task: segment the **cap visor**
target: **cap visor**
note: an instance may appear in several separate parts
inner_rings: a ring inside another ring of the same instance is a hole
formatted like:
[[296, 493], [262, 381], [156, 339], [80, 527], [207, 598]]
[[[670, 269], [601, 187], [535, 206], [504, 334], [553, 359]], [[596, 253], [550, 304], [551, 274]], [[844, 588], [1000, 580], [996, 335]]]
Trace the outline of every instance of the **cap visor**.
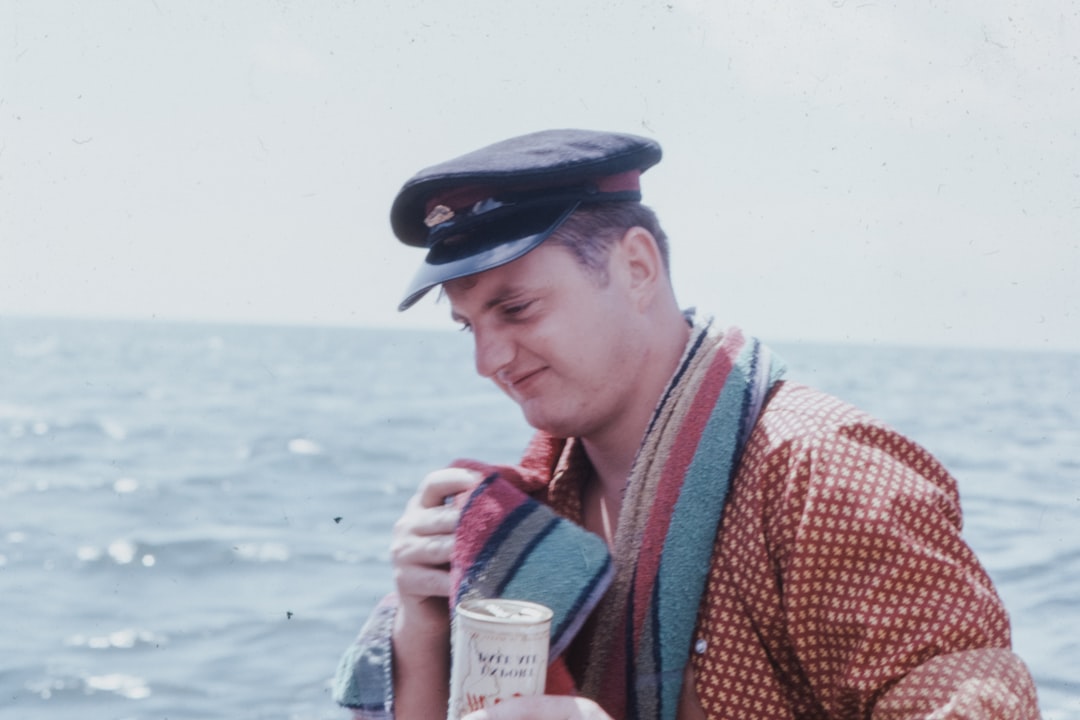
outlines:
[[434, 287], [448, 281], [486, 271], [511, 262], [523, 256], [546, 240], [577, 208], [580, 203], [574, 202], [568, 207], [546, 208], [528, 218], [516, 217], [512, 225], [505, 223], [506, 227], [493, 226], [484, 228], [475, 234], [484, 236], [482, 240], [465, 239], [459, 244], [433, 247], [409, 286], [404, 299], [398, 306], [399, 312], [408, 309]]

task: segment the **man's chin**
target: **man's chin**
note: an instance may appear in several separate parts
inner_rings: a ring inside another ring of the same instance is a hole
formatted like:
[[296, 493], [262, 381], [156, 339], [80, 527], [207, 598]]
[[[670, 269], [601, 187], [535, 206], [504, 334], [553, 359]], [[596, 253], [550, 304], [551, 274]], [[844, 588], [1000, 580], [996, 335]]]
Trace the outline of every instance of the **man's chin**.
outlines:
[[523, 415], [526, 421], [531, 427], [554, 437], [568, 438], [578, 436], [581, 432], [577, 423], [570, 419], [554, 417], [549, 414], [537, 412], [531, 412], [522, 404]]
[[517, 406], [521, 409], [526, 422], [537, 430], [558, 437], [571, 437], [565, 433], [568, 423], [565, 418], [561, 419], [553, 416], [551, 412], [539, 406], [536, 400], [524, 400], [524, 402], [518, 402]]

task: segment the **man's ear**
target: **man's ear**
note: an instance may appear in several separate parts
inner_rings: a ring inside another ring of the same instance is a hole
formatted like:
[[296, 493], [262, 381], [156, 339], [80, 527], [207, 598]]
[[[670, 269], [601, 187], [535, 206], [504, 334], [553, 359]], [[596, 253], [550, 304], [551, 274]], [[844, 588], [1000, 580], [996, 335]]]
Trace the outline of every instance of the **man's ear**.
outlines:
[[643, 227], [636, 226], [627, 230], [619, 241], [620, 253], [626, 274], [627, 286], [639, 303], [639, 307], [645, 308], [656, 295], [658, 287], [665, 276], [663, 261], [658, 244], [654, 236]]

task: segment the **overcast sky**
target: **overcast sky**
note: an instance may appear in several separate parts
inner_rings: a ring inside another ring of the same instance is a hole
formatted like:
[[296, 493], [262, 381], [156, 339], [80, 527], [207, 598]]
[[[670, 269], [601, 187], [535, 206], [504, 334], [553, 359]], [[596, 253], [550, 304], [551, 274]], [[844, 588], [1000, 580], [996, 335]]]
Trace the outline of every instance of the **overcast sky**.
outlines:
[[719, 2], [633, 0], [260, 2], [0, 0], [0, 315], [57, 315], [395, 326], [449, 326], [447, 308], [430, 298], [405, 315], [394, 309], [421, 256], [393, 239], [386, 216], [394, 193], [417, 169], [508, 136], [550, 127], [612, 129], [655, 137], [665, 149], [665, 160], [643, 177], [643, 191], [673, 239], [673, 278], [680, 298], [768, 340], [809, 340], [1080, 349], [1080, 4], [1063, 0]]

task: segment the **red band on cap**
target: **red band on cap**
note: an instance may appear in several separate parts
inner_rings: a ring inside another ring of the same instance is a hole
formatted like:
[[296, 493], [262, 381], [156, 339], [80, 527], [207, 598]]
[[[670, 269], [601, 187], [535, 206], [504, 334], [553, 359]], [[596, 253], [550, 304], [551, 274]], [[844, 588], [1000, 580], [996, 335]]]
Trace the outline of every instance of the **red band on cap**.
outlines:
[[639, 168], [621, 173], [596, 179], [595, 181], [600, 192], [605, 193], [632, 191], [640, 191], [640, 185], [639, 180], [642, 172]]
[[[441, 205], [457, 212], [470, 207], [479, 202], [496, 196], [500, 190], [499, 186], [485, 185], [455, 188], [436, 195], [429, 199], [425, 207], [425, 215], [430, 214], [435, 207]], [[596, 178], [588, 178], [587, 182], [592, 182], [600, 193], [609, 193], [633, 191], [640, 191], [640, 168], [617, 174]], [[514, 191], [526, 191], [540, 189], [548, 186], [546, 183], [533, 185], [513, 186]]]

